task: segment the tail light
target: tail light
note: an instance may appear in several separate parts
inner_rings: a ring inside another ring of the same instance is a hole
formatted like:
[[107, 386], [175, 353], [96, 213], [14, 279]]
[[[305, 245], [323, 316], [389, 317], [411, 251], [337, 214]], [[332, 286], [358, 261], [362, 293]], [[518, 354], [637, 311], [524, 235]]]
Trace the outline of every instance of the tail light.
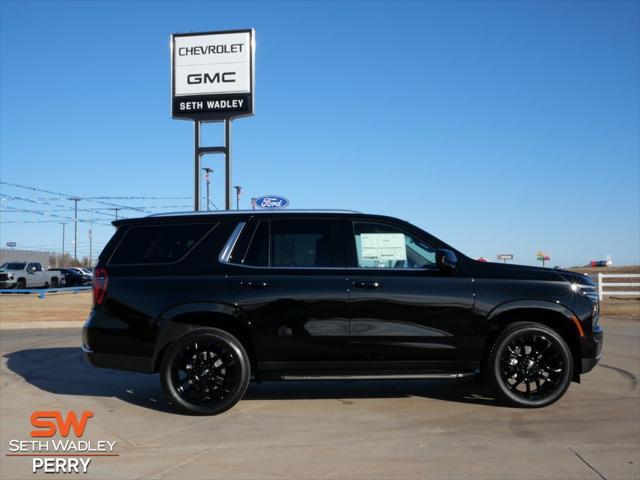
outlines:
[[106, 292], [108, 281], [108, 274], [106, 269], [102, 268], [97, 268], [94, 273], [92, 286], [93, 290], [93, 297], [94, 305], [101, 305], [104, 299]]

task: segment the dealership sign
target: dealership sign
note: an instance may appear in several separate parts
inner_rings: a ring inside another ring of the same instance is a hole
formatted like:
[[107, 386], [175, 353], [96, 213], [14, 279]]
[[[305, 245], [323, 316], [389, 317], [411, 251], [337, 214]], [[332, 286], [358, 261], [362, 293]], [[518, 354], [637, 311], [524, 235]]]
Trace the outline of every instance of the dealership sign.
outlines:
[[268, 195], [260, 197], [254, 199], [254, 206], [257, 208], [284, 208], [289, 205], [289, 201], [284, 197], [276, 195]]
[[172, 89], [172, 117], [202, 120], [219, 120], [253, 114], [254, 68], [254, 30], [238, 30], [233, 31], [180, 34], [173, 34], [171, 39]]

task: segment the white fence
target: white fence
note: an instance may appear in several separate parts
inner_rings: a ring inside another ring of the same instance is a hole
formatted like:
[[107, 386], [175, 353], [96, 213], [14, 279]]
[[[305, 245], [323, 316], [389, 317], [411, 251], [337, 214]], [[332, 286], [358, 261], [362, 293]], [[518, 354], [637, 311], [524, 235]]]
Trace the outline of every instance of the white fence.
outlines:
[[[640, 274], [608, 274], [598, 273], [598, 292], [599, 300], [602, 301], [605, 296], [635, 296], [640, 297], [640, 290], [636, 288], [640, 287], [640, 282], [636, 282], [632, 280], [628, 282], [605, 282], [605, 279], [611, 278], [640, 279]], [[626, 290], [611, 290], [610, 287], [624, 287]]]

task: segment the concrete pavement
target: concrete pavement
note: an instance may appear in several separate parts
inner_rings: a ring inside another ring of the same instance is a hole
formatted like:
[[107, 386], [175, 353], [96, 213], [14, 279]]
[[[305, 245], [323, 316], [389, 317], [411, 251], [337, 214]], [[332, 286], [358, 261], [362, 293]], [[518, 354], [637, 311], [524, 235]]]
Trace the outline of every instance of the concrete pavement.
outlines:
[[96, 369], [82, 363], [79, 329], [0, 330], [0, 350], [2, 354], [0, 397], [1, 479], [33, 478], [31, 457], [6, 457], [11, 439], [30, 440], [30, 416], [35, 410], [94, 411], [94, 417], [89, 419], [83, 440], [115, 440], [117, 457], [93, 457], [86, 477], [103, 479], [148, 478], [231, 479], [309, 478], [362, 479], [390, 478], [565, 479], [640, 478], [640, 321], [604, 319], [605, 341], [603, 361], [579, 385], [573, 383], [565, 397], [552, 406], [534, 411], [500, 406], [478, 381], [397, 381], [268, 383], [252, 384], [244, 400], [228, 412], [217, 417], [192, 417], [175, 414], [164, 400], [157, 376]]

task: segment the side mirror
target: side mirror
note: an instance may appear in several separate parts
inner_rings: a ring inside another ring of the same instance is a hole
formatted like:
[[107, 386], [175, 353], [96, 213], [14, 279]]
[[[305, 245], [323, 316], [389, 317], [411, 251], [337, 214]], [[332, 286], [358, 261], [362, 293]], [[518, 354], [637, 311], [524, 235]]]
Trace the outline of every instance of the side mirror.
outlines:
[[436, 264], [438, 268], [442, 271], [447, 272], [451, 272], [456, 270], [458, 265], [458, 261], [457, 257], [453, 251], [446, 249], [437, 249], [436, 254]]

